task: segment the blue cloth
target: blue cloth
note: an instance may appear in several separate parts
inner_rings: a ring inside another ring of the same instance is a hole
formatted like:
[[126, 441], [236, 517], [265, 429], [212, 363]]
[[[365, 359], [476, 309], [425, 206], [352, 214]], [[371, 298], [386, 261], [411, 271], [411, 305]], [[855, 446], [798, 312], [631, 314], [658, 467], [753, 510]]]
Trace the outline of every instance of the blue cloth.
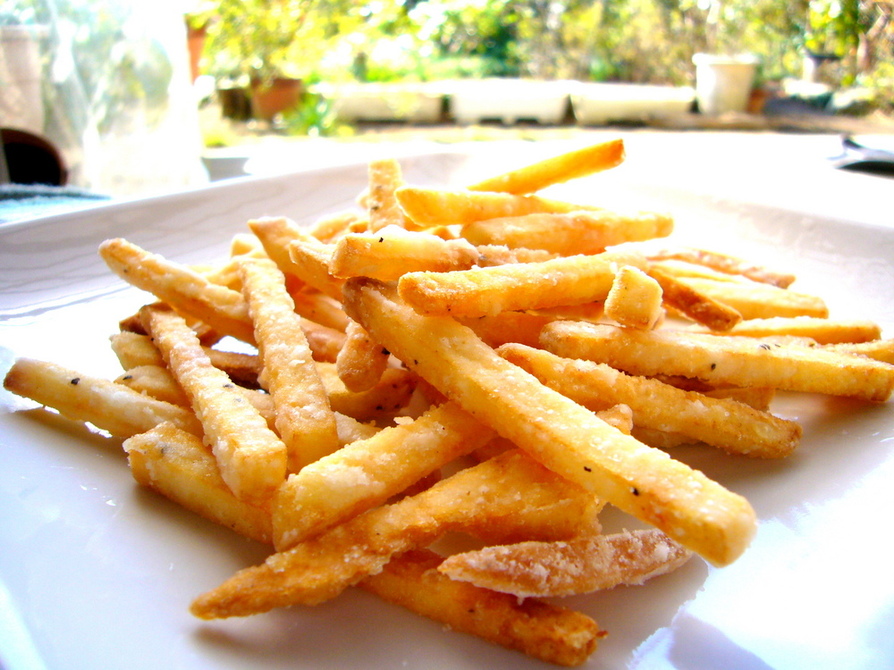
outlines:
[[60, 213], [65, 211], [83, 208], [110, 199], [106, 196], [75, 187], [67, 186], [52, 186], [36, 184], [10, 184], [0, 184], [0, 222], [8, 222]]

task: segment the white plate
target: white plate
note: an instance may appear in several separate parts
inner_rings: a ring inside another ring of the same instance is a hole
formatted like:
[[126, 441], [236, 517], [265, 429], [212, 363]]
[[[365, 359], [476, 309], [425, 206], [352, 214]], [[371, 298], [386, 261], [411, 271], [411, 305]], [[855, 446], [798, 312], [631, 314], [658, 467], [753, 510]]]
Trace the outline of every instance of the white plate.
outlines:
[[[194, 517], [133, 483], [118, 443], [69, 424], [4, 392], [0, 396], [0, 514], [0, 665], [6, 669], [141, 668], [536, 668], [544, 665], [457, 633], [353, 590], [318, 608], [277, 611], [252, 618], [203, 623], [188, 615], [189, 601], [242, 567], [263, 560], [268, 550]], [[716, 570], [695, 559], [677, 572], [643, 585], [569, 600], [610, 632], [586, 668], [880, 668], [894, 664], [894, 581], [889, 573], [888, 529], [894, 508], [894, 416], [889, 408], [806, 396], [781, 398], [776, 410], [805, 424], [801, 450], [782, 463], [728, 457], [708, 448], [686, 448], [674, 453], [750, 499], [762, 523], [753, 545], [735, 565]], [[114, 375], [117, 367], [106, 342], [120, 319], [147, 299], [111, 277], [94, 252], [101, 239], [119, 235], [178, 260], [197, 262], [221, 258], [231, 237], [253, 215], [284, 214], [304, 222], [348, 206], [365, 182], [365, 166], [357, 165], [269, 178], [241, 180], [190, 193], [105, 207], [0, 228], [0, 375], [17, 355], [47, 358], [92, 374]], [[797, 289], [825, 296], [834, 316], [873, 318], [890, 334], [894, 324], [894, 231], [705, 196], [635, 180], [622, 173], [601, 176], [605, 198], [668, 210], [678, 217], [677, 239], [733, 253], [798, 273]], [[462, 155], [443, 154], [403, 161], [410, 182], [446, 182], [470, 167]], [[592, 203], [592, 186], [585, 181], [556, 189], [556, 195]], [[487, 172], [476, 159], [472, 171]]]

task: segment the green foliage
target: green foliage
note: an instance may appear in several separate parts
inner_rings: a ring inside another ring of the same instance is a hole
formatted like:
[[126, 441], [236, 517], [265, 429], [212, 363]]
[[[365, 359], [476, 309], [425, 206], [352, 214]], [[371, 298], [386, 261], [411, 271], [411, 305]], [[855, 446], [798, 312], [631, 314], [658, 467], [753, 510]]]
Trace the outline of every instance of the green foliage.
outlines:
[[257, 79], [266, 82], [277, 76], [302, 76], [322, 55], [335, 36], [345, 34], [364, 19], [356, 13], [348, 11], [354, 6], [350, 0], [217, 0], [217, 9], [214, 17], [209, 23], [207, 53], [211, 54], [210, 70], [216, 77], [235, 79]]
[[332, 102], [319, 94], [306, 92], [298, 105], [283, 114], [282, 127], [288, 134], [315, 137], [346, 136], [352, 132], [351, 126], [338, 121]]

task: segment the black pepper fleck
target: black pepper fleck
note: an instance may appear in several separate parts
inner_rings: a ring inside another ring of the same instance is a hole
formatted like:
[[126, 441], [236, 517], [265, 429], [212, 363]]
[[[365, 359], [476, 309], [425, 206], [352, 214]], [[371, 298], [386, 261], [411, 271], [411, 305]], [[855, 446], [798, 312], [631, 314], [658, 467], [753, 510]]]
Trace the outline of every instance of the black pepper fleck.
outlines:
[[71, 379], [70, 382], [71, 385], [78, 385], [80, 381], [80, 378], [78, 377]]

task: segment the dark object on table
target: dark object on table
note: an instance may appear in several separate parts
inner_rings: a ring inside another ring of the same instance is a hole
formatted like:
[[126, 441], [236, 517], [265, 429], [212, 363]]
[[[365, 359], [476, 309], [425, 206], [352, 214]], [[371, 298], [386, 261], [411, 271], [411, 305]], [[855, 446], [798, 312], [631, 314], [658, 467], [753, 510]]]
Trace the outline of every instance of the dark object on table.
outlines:
[[863, 137], [846, 136], [842, 137], [842, 154], [831, 159], [834, 166], [839, 168], [889, 176], [894, 176], [894, 136], [867, 136]]
[[0, 131], [0, 143], [6, 167], [6, 181], [18, 184], [41, 184], [53, 186], [62, 186], [66, 184], [68, 176], [66, 167], [58, 150], [47, 140], [30, 132], [3, 127]]

